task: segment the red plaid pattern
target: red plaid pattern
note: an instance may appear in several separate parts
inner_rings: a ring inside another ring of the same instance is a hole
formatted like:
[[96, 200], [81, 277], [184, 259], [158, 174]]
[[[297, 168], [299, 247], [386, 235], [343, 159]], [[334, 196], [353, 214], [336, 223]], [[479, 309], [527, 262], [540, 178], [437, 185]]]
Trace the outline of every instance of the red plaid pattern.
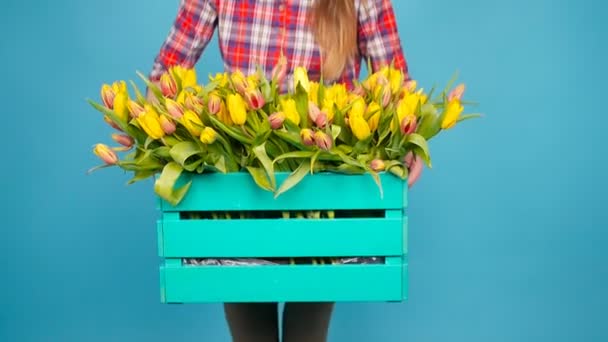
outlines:
[[[297, 66], [303, 66], [307, 68], [311, 80], [319, 80], [321, 63], [319, 48], [315, 42], [313, 34], [307, 26], [306, 18], [313, 5], [313, 0], [181, 0], [176, 19], [154, 62], [150, 78], [156, 81], [168, 67], [178, 64], [190, 68], [195, 65], [217, 29], [220, 48], [225, 70], [229, 72], [239, 69], [245, 74], [254, 73], [258, 64], [269, 77], [272, 69], [277, 62], [282, 51], [286, 55], [289, 65], [287, 78], [285, 84], [292, 84], [292, 70]], [[402, 50], [393, 8], [390, 0], [355, 0], [358, 16], [359, 56], [347, 68], [339, 81], [352, 85], [352, 80], [358, 79], [362, 62], [371, 61], [374, 70], [393, 62], [409, 77], [407, 64]]]

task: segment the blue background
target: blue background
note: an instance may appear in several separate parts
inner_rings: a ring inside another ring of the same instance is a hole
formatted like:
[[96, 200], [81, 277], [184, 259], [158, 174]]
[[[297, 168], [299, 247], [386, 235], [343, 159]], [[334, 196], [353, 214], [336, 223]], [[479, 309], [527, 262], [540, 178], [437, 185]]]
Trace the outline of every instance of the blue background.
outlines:
[[[400, 32], [413, 75], [424, 86], [443, 85], [457, 69], [468, 86], [467, 97], [478, 101], [485, 117], [449, 131], [430, 144], [434, 163], [411, 192], [411, 299], [403, 304], [339, 304], [331, 325], [331, 341], [607, 341], [608, 271], [608, 212], [605, 208], [607, 183], [606, 143], [602, 135], [608, 124], [605, 104], [607, 71], [604, 14], [608, 8], [605, 2], [588, 0], [521, 0], [499, 1], [471, 0], [394, 0]], [[177, 0], [29, 1], [3, 0], [0, 13], [2, 71], [0, 84], [3, 116], [1, 169], [2, 213], [0, 263], [0, 341], [229, 341], [220, 305], [166, 306], [159, 303], [155, 224], [157, 215], [151, 181], [125, 187], [128, 176], [113, 168], [86, 177], [85, 170], [99, 162], [90, 150], [96, 142], [109, 142], [110, 131], [99, 114], [85, 103], [85, 98], [98, 98], [100, 84], [118, 79], [136, 79], [135, 70], [147, 72], [175, 14]], [[197, 69], [204, 76], [221, 68], [216, 42], [210, 45]]]

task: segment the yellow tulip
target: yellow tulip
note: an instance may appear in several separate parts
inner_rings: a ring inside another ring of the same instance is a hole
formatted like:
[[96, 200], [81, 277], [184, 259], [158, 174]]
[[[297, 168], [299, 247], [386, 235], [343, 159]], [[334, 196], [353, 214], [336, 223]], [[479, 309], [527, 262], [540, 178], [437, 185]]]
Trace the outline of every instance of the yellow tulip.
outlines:
[[122, 122], [126, 122], [128, 119], [129, 115], [128, 104], [129, 100], [128, 95], [126, 92], [120, 92], [115, 94], [113, 106], [114, 104], [114, 111], [115, 113]]
[[136, 102], [132, 100], [129, 100], [127, 106], [128, 110], [133, 118], [137, 118], [138, 117], [145, 112], [144, 108]]
[[214, 76], [210, 76], [209, 78], [211, 82], [218, 83], [216, 84], [220, 87], [224, 87], [228, 84], [229, 78], [228, 74], [225, 72], [221, 73], [216, 73], [216, 75]]
[[389, 81], [393, 96], [399, 93], [402, 89], [404, 76], [402, 71], [397, 69], [392, 69], [389, 76]]
[[320, 84], [317, 82], [311, 81], [310, 84], [310, 90], [308, 93], [308, 100], [318, 105], [318, 93]]
[[362, 116], [353, 116], [349, 118], [349, 124], [353, 133], [357, 138], [359, 140], [364, 140], [368, 138], [371, 134], [371, 130], [368, 124]]
[[146, 104], [144, 107], [146, 111], [136, 119], [140, 126], [146, 133], [149, 137], [155, 140], [161, 138], [166, 134], [163, 130], [160, 122], [160, 118], [158, 114], [151, 105]]
[[368, 106], [365, 113], [364, 118], [367, 120], [372, 116], [375, 114], [380, 112], [382, 108], [381, 107], [377, 102], [373, 101], [368, 105]]
[[294, 90], [297, 89], [297, 85], [300, 84], [307, 93], [310, 91], [310, 82], [308, 76], [307, 70], [303, 67], [296, 67], [294, 71]]
[[247, 106], [242, 96], [238, 94], [229, 94], [227, 97], [227, 105], [230, 116], [235, 125], [242, 125], [246, 122], [247, 116]]
[[205, 127], [202, 131], [202, 132], [200, 136], [200, 141], [203, 143], [208, 145], [214, 143], [217, 139], [218, 134], [217, 133], [213, 128], [209, 127]]
[[195, 68], [186, 68], [179, 65], [172, 66], [172, 70], [174, 73], [180, 80], [182, 89], [190, 87], [195, 87], [197, 84], [197, 76]]
[[281, 101], [281, 105], [284, 116], [285, 115], [286, 119], [290, 121], [296, 125], [300, 125], [300, 119], [301, 119], [296, 107], [296, 101], [290, 98], [288, 99], [282, 99]]
[[104, 144], [96, 144], [93, 151], [95, 155], [96, 155], [107, 164], [109, 165], [113, 165], [117, 163], [118, 161], [118, 157], [114, 151], [108, 146]]
[[445, 110], [444, 118], [441, 125], [441, 129], [447, 129], [451, 128], [456, 124], [457, 120], [464, 109], [459, 99], [454, 99], [449, 102]]
[[368, 124], [370, 128], [371, 131], [374, 132], [377, 130], [379, 123], [380, 116], [380, 112], [376, 112], [378, 113], [372, 115], [368, 120]]
[[194, 112], [190, 110], [186, 110], [181, 118], [181, 122], [192, 135], [196, 137], [200, 136], [203, 128], [203, 124], [199, 115]]
[[365, 101], [362, 97], [356, 95], [352, 101], [352, 106], [349, 111], [349, 116], [350, 118], [357, 117], [363, 117], [364, 114], [366, 110], [366, 106]]
[[217, 115], [219, 120], [223, 123], [227, 125], [231, 125], [235, 124], [233, 123], [229, 113], [226, 106], [224, 102], [222, 102], [224, 101], [220, 102], [220, 109]]

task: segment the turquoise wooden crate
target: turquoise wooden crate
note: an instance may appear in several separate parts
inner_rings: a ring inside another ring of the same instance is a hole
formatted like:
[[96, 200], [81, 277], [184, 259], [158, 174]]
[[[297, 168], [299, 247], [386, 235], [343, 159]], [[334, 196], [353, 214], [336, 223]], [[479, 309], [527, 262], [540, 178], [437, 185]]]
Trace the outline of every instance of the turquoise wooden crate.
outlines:
[[[172, 205], [162, 199], [158, 201], [161, 217], [158, 221], [158, 251], [163, 260], [160, 266], [161, 299], [163, 303], [272, 302], [330, 301], [339, 302], [384, 301], [404, 301], [407, 297], [407, 217], [405, 211], [407, 204], [407, 188], [404, 181], [388, 174], [381, 175], [383, 197], [370, 175], [348, 175], [325, 173], [309, 175], [294, 188], [275, 199], [272, 193], [260, 189], [246, 173], [192, 175], [192, 184], [188, 193], [178, 205]], [[383, 262], [371, 264], [320, 264], [229, 266], [217, 265], [199, 266], [183, 263], [184, 258], [314, 258], [345, 257], [379, 257]], [[280, 212], [335, 211], [336, 218], [282, 218]], [[210, 213], [233, 212], [233, 219], [213, 219]], [[277, 174], [277, 182], [282, 182], [288, 174]], [[239, 213], [246, 213], [249, 218], [239, 218]], [[272, 217], [260, 218], [258, 212]]]

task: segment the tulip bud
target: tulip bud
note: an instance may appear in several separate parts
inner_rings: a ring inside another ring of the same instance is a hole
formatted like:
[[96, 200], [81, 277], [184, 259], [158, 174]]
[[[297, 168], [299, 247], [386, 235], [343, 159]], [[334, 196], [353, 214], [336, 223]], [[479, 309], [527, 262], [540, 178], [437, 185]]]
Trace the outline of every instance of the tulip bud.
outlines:
[[283, 99], [281, 100], [281, 104], [282, 110], [285, 115], [286, 119], [290, 121], [296, 125], [300, 125], [300, 116], [297, 110], [297, 106], [295, 100], [291, 98], [287, 98], [289, 99]]
[[366, 105], [364, 99], [361, 97], [355, 97], [352, 101], [352, 106], [349, 112], [349, 115], [351, 118], [357, 116], [363, 117], [364, 114], [366, 110]]
[[176, 129], [176, 126], [174, 122], [173, 122], [168, 118], [164, 115], [161, 115], [159, 119], [162, 128], [165, 133], [165, 134], [169, 135], [174, 133]]
[[400, 126], [402, 134], [406, 135], [414, 133], [416, 129], [417, 125], [417, 119], [415, 115], [406, 115], [401, 122]]
[[185, 98], [185, 104], [186, 108], [191, 110], [197, 113], [201, 113], [203, 108], [203, 103], [199, 97], [191, 93], [186, 93]]
[[161, 76], [160, 81], [160, 86], [162, 94], [166, 97], [173, 98], [174, 98], [177, 93], [177, 84], [175, 80], [171, 74], [169, 73], [165, 73]]
[[371, 161], [370, 167], [372, 170], [377, 172], [385, 170], [386, 165], [385, 164], [383, 160], [379, 159], [375, 159]]
[[245, 124], [247, 117], [247, 113], [246, 106], [245, 102], [240, 94], [229, 94], [227, 98], [227, 103], [228, 109], [231, 119], [235, 125], [241, 125]]
[[118, 92], [115, 96], [113, 105], [114, 107], [113, 109], [115, 113], [120, 119], [122, 122], [126, 122], [128, 119], [129, 113], [128, 104], [130, 100], [129, 101], [128, 94], [125, 92]]
[[393, 95], [397, 95], [401, 90], [403, 85], [403, 79], [404, 79], [402, 70], [395, 69], [391, 71], [389, 78], [390, 87]]
[[328, 121], [327, 114], [324, 112], [320, 112], [315, 121], [316, 126], [320, 128], [323, 128], [327, 125]]
[[165, 134], [162, 128], [160, 123], [160, 119], [158, 114], [152, 106], [147, 104], [143, 107], [145, 108], [145, 112], [137, 118], [137, 121], [141, 127], [149, 137], [155, 140], [162, 138]]
[[368, 124], [371, 132], [375, 132], [378, 128], [380, 116], [380, 114], [378, 111], [377, 113], [372, 115], [368, 120]]
[[134, 143], [134, 139], [129, 136], [124, 134], [119, 134], [113, 133], [111, 136], [113, 140], [122, 145], [128, 148], [132, 147]]
[[119, 131], [124, 131], [109, 117], [110, 116], [104, 115], [104, 121], [113, 128]]
[[208, 104], [208, 108], [209, 114], [214, 115], [215, 115], [220, 111], [221, 105], [221, 101], [222, 101], [218, 94], [214, 92], [212, 92], [209, 96]]
[[115, 93], [111, 86], [107, 84], [103, 84], [101, 91], [101, 94], [102, 100], [105, 106], [109, 109], [113, 109], [114, 100], [115, 96]]
[[350, 118], [349, 123], [350, 129], [351, 127], [352, 132], [358, 140], [364, 140], [368, 138], [371, 134], [371, 130], [366, 120], [361, 116], [354, 116]]
[[259, 89], [255, 89], [246, 92], [245, 95], [247, 102], [249, 108], [253, 110], [257, 110], [261, 108], [265, 105], [265, 100], [260, 90]]
[[314, 140], [317, 146], [323, 150], [327, 150], [331, 149], [333, 142], [332, 143], [332, 138], [327, 134], [322, 131], [316, 131], [314, 134]]
[[417, 82], [414, 80], [410, 80], [405, 83], [405, 90], [410, 93], [413, 93], [415, 90], [417, 86]]
[[365, 91], [363, 87], [359, 84], [353, 89], [352, 94], [363, 97], [364, 95], [365, 97]]
[[190, 110], [186, 110], [182, 118], [182, 123], [191, 134], [196, 137], [200, 137], [202, 131], [203, 125], [202, 121], [199, 116], [199, 115], [194, 112]]
[[391, 88], [387, 86], [386, 85], [383, 89], [382, 98], [382, 106], [385, 108], [389, 105], [393, 94]]
[[460, 84], [454, 88], [449, 94], [448, 97], [448, 101], [451, 101], [457, 99], [457, 100], [461, 100], [465, 90], [465, 86], [464, 84]]
[[202, 132], [200, 136], [200, 141], [203, 143], [208, 145], [214, 143], [217, 139], [217, 133], [213, 128], [209, 127], [205, 127]]
[[316, 122], [317, 118], [321, 112], [321, 111], [317, 105], [317, 104], [312, 101], [309, 101], [308, 108], [308, 114], [311, 121]]
[[237, 91], [241, 94], [244, 94], [246, 90], [248, 87], [247, 81], [245, 77], [241, 71], [237, 69], [237, 70], [233, 72], [230, 76], [232, 83]]
[[94, 149], [94, 154], [95, 154], [108, 165], [113, 165], [117, 163], [118, 161], [118, 157], [114, 151], [108, 146], [104, 144], [97, 144]]
[[455, 100], [450, 101], [446, 107], [444, 117], [441, 126], [442, 129], [448, 129], [454, 126], [463, 110], [463, 107], [459, 100], [455, 99]]
[[311, 146], [315, 144], [314, 138], [314, 134], [312, 130], [310, 129], [302, 129], [300, 132], [300, 136], [304, 145], [309, 146]]
[[143, 114], [144, 112], [144, 108], [133, 100], [129, 100], [127, 107], [129, 111], [129, 112], [133, 118], [137, 118]]
[[270, 115], [268, 118], [270, 125], [272, 129], [279, 129], [283, 125], [285, 118], [285, 117], [284, 113], [279, 111]]
[[300, 84], [307, 93], [309, 92], [310, 88], [310, 83], [306, 69], [302, 67], [297, 67], [294, 71], [294, 90], [297, 89], [298, 84]]
[[286, 57], [282, 54], [279, 58], [278, 62], [273, 69], [271, 75], [271, 76], [274, 81], [275, 79], [278, 84], [282, 83], [286, 75], [287, 71], [287, 61]]
[[181, 119], [184, 113], [184, 110], [182, 106], [178, 103], [170, 99], [165, 99], [165, 104], [167, 111], [171, 116], [173, 118], [177, 120]]

